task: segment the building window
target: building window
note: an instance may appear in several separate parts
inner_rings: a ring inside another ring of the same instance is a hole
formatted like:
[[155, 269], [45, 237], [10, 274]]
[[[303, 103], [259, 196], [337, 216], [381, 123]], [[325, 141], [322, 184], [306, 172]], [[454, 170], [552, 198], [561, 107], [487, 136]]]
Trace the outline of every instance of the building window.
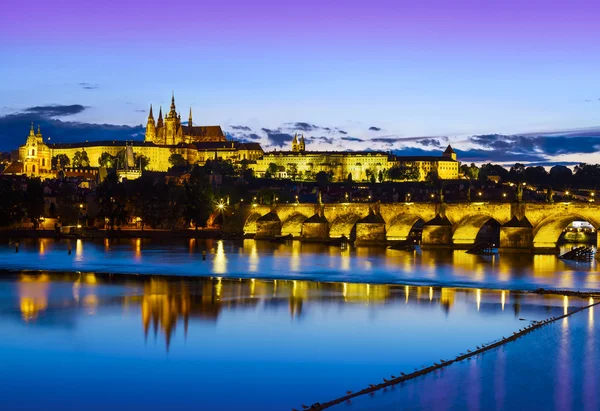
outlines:
[[42, 167], [46, 166], [45, 165], [45, 159], [42, 159]]
[[35, 173], [35, 165], [32, 165], [32, 172]]
[[35, 156], [35, 149], [32, 149], [32, 154], [30, 155]]

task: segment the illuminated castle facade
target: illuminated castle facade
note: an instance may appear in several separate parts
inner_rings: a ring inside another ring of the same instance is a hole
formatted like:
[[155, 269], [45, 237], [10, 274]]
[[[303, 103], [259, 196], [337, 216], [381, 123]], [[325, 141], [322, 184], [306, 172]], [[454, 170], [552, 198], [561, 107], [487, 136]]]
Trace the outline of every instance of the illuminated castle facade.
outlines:
[[152, 143], [159, 145], [167, 145], [190, 144], [202, 142], [225, 142], [226, 138], [220, 126], [193, 126], [192, 109], [190, 108], [187, 125], [182, 124], [181, 119], [181, 114], [177, 112], [173, 94], [170, 109], [163, 120], [162, 107], [160, 107], [158, 119], [155, 123], [151, 104], [147, 122], [145, 136], [145, 142]]
[[193, 126], [191, 108], [187, 125], [181, 122], [181, 115], [176, 111], [175, 100], [173, 95], [169, 111], [164, 120], [160, 109], [158, 119], [155, 123], [151, 105], [147, 123], [144, 141], [85, 141], [82, 135], [82, 141], [70, 143], [50, 143], [44, 140], [39, 126], [36, 134], [32, 123], [30, 132], [25, 144], [19, 148], [19, 159], [11, 163], [3, 173], [11, 175], [24, 175], [46, 178], [56, 177], [57, 171], [51, 167], [52, 158], [64, 154], [71, 160], [79, 153], [85, 152], [89, 161], [87, 167], [100, 167], [100, 157], [105, 153], [115, 157], [119, 152], [131, 149], [136, 156], [144, 156], [149, 160], [147, 170], [154, 171], [167, 171], [172, 165], [169, 159], [174, 154], [180, 155], [190, 164], [202, 164], [210, 160], [229, 160], [235, 163], [242, 161], [253, 161], [262, 156], [263, 151], [259, 143], [241, 143], [227, 139], [220, 126]]
[[343, 181], [351, 177], [353, 181], [363, 181], [375, 179], [394, 167], [409, 167], [416, 171], [416, 180], [423, 181], [433, 174], [441, 179], [458, 179], [460, 165], [452, 148], [448, 147], [441, 156], [422, 156], [414, 157], [396, 156], [386, 152], [368, 151], [353, 152], [349, 151], [307, 151], [305, 137], [295, 134], [289, 151], [275, 151], [264, 153], [259, 143], [241, 143], [227, 139], [220, 126], [194, 126], [191, 108], [187, 123], [181, 121], [181, 114], [177, 112], [173, 95], [169, 111], [163, 119], [162, 107], [159, 111], [158, 120], [154, 119], [152, 105], [147, 120], [144, 141], [86, 141], [52, 144], [44, 141], [39, 126], [36, 134], [32, 125], [25, 144], [19, 148], [19, 159], [8, 166], [4, 174], [36, 176], [51, 179], [64, 164], [52, 168], [52, 159], [60, 155], [66, 155], [70, 160], [85, 153], [88, 167], [99, 167], [101, 158], [105, 153], [116, 158], [121, 151], [129, 150], [132, 158], [143, 156], [148, 160], [146, 169], [152, 171], [167, 171], [172, 165], [170, 159], [173, 154], [179, 155], [189, 164], [202, 164], [210, 160], [228, 160], [235, 164], [242, 162], [259, 177], [287, 178], [292, 177], [307, 180], [313, 179], [320, 171], [330, 174], [334, 181]]
[[299, 137], [295, 135], [291, 145], [291, 151], [274, 151], [266, 153], [251, 166], [258, 177], [262, 177], [267, 173], [272, 173], [274, 163], [277, 170], [273, 176], [277, 178], [288, 178], [294, 175], [301, 179], [308, 179], [312, 178], [321, 171], [331, 174], [334, 181], [344, 181], [351, 175], [353, 181], [367, 181], [372, 174], [378, 180], [379, 174], [396, 167], [409, 167], [415, 169], [418, 175], [417, 180], [424, 181], [432, 173], [441, 179], [458, 179], [460, 164], [452, 147], [448, 146], [441, 156], [397, 156], [385, 152], [369, 151], [340, 151], [336, 152], [324, 151], [306, 151], [304, 136]]

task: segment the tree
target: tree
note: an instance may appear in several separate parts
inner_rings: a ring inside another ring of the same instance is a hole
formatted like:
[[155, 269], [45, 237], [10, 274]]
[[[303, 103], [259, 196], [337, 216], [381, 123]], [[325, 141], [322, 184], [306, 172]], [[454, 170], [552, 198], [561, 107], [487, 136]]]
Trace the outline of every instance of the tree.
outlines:
[[384, 174], [382, 170], [380, 170], [378, 176], [378, 180], [380, 183], [383, 182], [384, 178]]
[[512, 181], [517, 182], [521, 182], [524, 180], [525, 166], [520, 163], [516, 163], [511, 167], [509, 171], [509, 179]]
[[489, 176], [500, 176], [501, 181], [505, 181], [509, 179], [509, 172], [502, 166], [489, 163], [482, 165], [479, 171], [479, 176], [478, 174], [479, 180], [483, 181], [487, 180]]
[[271, 177], [275, 177], [277, 176], [278, 168], [277, 164], [273, 163], [270, 163], [268, 166], [267, 171]]
[[193, 224], [196, 229], [206, 226], [207, 221], [213, 210], [213, 201], [214, 197], [208, 176], [203, 167], [196, 166], [192, 171], [189, 179], [184, 183], [185, 193], [185, 203], [183, 211], [183, 216], [188, 224]]
[[76, 151], [73, 157], [72, 163], [74, 168], [75, 167], [88, 167], [89, 165], [89, 160], [87, 152], [84, 150], [82, 151]]
[[400, 165], [392, 168], [388, 170], [387, 174], [389, 179], [393, 181], [415, 181], [419, 179], [419, 173], [418, 169], [414, 166], [408, 165]]
[[544, 167], [540, 166], [533, 167], [527, 167], [524, 172], [523, 175], [525, 181], [531, 184], [538, 185], [544, 185], [548, 183], [549, 179], [549, 175], [546, 171]]
[[292, 180], [295, 180], [298, 174], [297, 164], [290, 163], [287, 167], [287, 174], [291, 176]]
[[551, 181], [552, 185], [556, 187], [556, 186], [561, 187], [569, 186], [571, 183], [573, 175], [572, 171], [568, 167], [561, 165], [556, 165], [551, 168], [549, 174]]
[[146, 170], [150, 163], [150, 159], [146, 156], [142, 154], [136, 155], [138, 154], [134, 154], [134, 158], [135, 160], [136, 166], [140, 166], [141, 170]]
[[0, 181], [0, 226], [6, 227], [21, 221], [24, 216], [24, 194], [20, 187], [11, 179], [2, 178]]
[[594, 164], [590, 164], [582, 163], [574, 167], [575, 172], [573, 176], [572, 180], [575, 185], [580, 188], [596, 188], [600, 179], [600, 165]]
[[348, 172], [347, 181], [347, 182], [351, 182], [350, 183], [354, 180], [353, 179], [351, 171], [349, 174]]
[[247, 181], [249, 182], [255, 178], [254, 174], [254, 170], [250, 168], [247, 168], [243, 173], [243, 178]]
[[59, 154], [51, 158], [51, 166], [53, 170], [59, 169], [58, 164], [60, 161], [60, 168], [68, 167], [70, 165], [70, 161], [69, 157], [65, 154]]
[[473, 180], [477, 180], [479, 175], [479, 168], [473, 163], [469, 164], [471, 165], [463, 164], [461, 166], [461, 172], [469, 179]]
[[106, 152], [103, 152], [99, 158], [98, 157], [98, 162], [101, 167], [111, 168], [116, 167], [116, 156], [113, 156]]
[[104, 181], [97, 186], [96, 193], [96, 198], [99, 208], [99, 217], [107, 221], [110, 230], [114, 230], [116, 226], [124, 224], [127, 220], [128, 213], [126, 207], [127, 195], [127, 191], [124, 183], [118, 181], [118, 178], [115, 172], [109, 172]]
[[44, 194], [42, 182], [39, 178], [29, 178], [27, 181], [27, 187], [25, 193], [25, 214], [32, 224], [34, 229], [37, 229], [39, 225], [39, 221], [43, 214], [44, 210]]
[[56, 201], [57, 205], [56, 214], [59, 218], [62, 224], [67, 225], [72, 225], [77, 224], [80, 215], [79, 200], [77, 193], [76, 187], [68, 182], [63, 182], [60, 187], [57, 194]]
[[316, 181], [319, 185], [323, 186], [331, 182], [332, 178], [331, 174], [324, 171], [319, 171], [315, 176]]
[[171, 154], [168, 160], [172, 167], [176, 168], [179, 167], [183, 167], [187, 165], [187, 162], [183, 156], [183, 155], [176, 153], [172, 153], [174, 154]]

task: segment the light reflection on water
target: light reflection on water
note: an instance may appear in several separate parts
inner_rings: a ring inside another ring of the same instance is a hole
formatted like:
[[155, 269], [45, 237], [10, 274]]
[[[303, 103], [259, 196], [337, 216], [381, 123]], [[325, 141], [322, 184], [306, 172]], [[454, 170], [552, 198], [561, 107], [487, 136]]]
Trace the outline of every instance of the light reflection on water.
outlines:
[[478, 409], [595, 410], [600, 409], [600, 399], [597, 394], [599, 373], [598, 369], [600, 345], [596, 335], [600, 330], [593, 320], [596, 306], [571, 316], [567, 321], [561, 321], [535, 331], [513, 342], [468, 361], [452, 365], [437, 373], [433, 373], [404, 383], [391, 390], [380, 391], [371, 396], [362, 396], [329, 409], [333, 411], [387, 411], [402, 409]]
[[122, 408], [125, 403], [148, 409], [169, 408], [190, 405], [191, 398], [201, 398], [205, 409], [247, 409], [274, 410], [287, 409], [305, 402], [323, 401], [342, 394], [348, 389], [359, 389], [384, 377], [454, 356], [483, 342], [489, 342], [510, 334], [530, 321], [561, 314], [566, 300], [570, 307], [587, 304], [588, 300], [558, 295], [537, 295], [497, 290], [353, 283], [329, 283], [292, 280], [227, 279], [222, 277], [190, 278], [121, 275], [5, 273], [0, 278], [0, 365], [0, 393], [4, 405], [19, 404], [21, 409], [35, 409], [53, 401], [95, 401], [86, 404], [86, 409]]
[[[0, 267], [17, 270], [24, 269], [64, 271], [84, 271], [118, 273], [134, 273], [197, 276], [218, 276], [240, 278], [278, 278], [348, 282], [395, 283], [420, 285], [439, 284], [480, 288], [493, 288], [529, 290], [539, 288], [567, 290], [592, 291], [600, 288], [600, 277], [596, 268], [596, 262], [582, 263], [563, 261], [552, 255], [505, 254], [486, 256], [472, 255], [460, 250], [431, 250], [403, 251], [365, 247], [341, 249], [337, 247], [315, 244], [305, 244], [295, 241], [288, 244], [280, 244], [250, 240], [235, 242], [196, 239], [161, 242], [139, 239], [94, 241], [86, 240], [65, 240], [43, 239], [21, 241], [19, 253], [15, 253], [13, 244], [0, 244]], [[74, 247], [74, 256], [67, 253], [68, 247]], [[201, 260], [203, 250], [207, 253], [206, 261]]]

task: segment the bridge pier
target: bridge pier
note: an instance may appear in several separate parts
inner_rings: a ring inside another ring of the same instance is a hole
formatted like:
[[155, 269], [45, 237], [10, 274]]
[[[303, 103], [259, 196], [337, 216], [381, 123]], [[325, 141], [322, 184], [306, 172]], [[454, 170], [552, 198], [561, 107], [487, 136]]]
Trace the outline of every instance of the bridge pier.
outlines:
[[500, 238], [499, 251], [502, 252], [530, 253], [533, 247], [533, 228], [530, 222], [524, 216], [520, 221], [516, 216], [500, 227]]
[[256, 220], [256, 239], [266, 239], [273, 238], [281, 234], [281, 221], [278, 215], [273, 210]]
[[385, 220], [379, 215], [374, 214], [372, 210], [371, 210], [368, 216], [363, 218], [356, 223], [356, 231], [355, 245], [384, 245], [387, 243], [386, 236]]
[[317, 213], [308, 219], [303, 222], [302, 229], [302, 240], [308, 242], [321, 242], [329, 240], [329, 224], [327, 219]]
[[424, 224], [422, 234], [421, 248], [425, 249], [428, 248], [452, 248], [452, 223], [445, 217], [439, 215]]

